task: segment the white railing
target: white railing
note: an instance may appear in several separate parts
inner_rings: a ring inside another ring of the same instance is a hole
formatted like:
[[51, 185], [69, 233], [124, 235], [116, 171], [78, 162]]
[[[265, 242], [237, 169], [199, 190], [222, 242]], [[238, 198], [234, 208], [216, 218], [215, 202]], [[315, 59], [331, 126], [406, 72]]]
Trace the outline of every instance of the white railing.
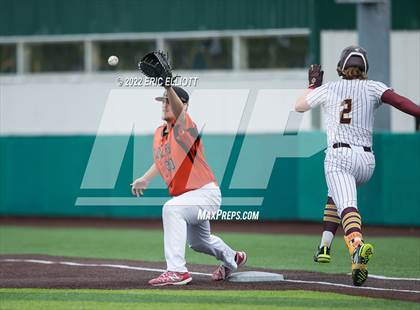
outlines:
[[305, 28], [288, 28], [286, 29], [243, 30], [200, 31], [171, 32], [119, 33], [93, 34], [46, 35], [16, 36], [0, 36], [0, 44], [16, 44], [16, 58], [17, 74], [31, 73], [27, 71], [29, 60], [26, 51], [28, 44], [39, 43], [65, 43], [78, 42], [84, 44], [84, 72], [87, 73], [94, 71], [93, 58], [93, 47], [95, 43], [106, 41], [132, 41], [151, 40], [155, 41], [155, 45], [158, 50], [164, 50], [166, 45], [166, 40], [179, 39], [198, 39], [221, 38], [232, 38], [232, 57], [233, 71], [241, 71], [242, 56], [246, 54], [246, 44], [243, 44], [242, 39], [251, 38], [279, 36], [305, 36], [309, 35], [309, 29]]

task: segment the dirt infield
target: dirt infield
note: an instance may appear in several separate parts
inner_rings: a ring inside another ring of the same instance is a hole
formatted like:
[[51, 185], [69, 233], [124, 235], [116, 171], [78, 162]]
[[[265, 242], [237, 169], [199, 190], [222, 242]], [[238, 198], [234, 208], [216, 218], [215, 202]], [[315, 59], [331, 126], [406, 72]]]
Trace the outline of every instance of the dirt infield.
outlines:
[[[126, 228], [149, 229], [162, 229], [162, 223], [161, 219], [116, 219], [94, 218], [47, 218], [25, 217], [0, 217], [0, 225], [36, 226], [45, 227], [80, 227], [103, 228]], [[213, 231], [236, 232], [282, 234], [321, 234], [322, 230], [322, 223], [304, 222], [264, 222], [260, 221], [256, 222], [230, 221], [211, 221]], [[364, 234], [374, 236], [405, 236], [420, 237], [420, 227], [409, 227], [379, 226], [363, 225]], [[338, 231], [338, 235], [342, 235], [341, 227]]]
[[[0, 287], [5, 288], [85, 288], [108, 289], [152, 289], [146, 284], [149, 279], [158, 275], [165, 267], [164, 263], [160, 263], [124, 260], [110, 260], [62, 257], [43, 255], [13, 255], [0, 255]], [[420, 281], [398, 280], [386, 280], [369, 278], [364, 287], [360, 288], [352, 287], [350, 276], [339, 274], [327, 274], [301, 271], [279, 270], [270, 270], [258, 268], [243, 268], [243, 271], [252, 270], [277, 272], [285, 275], [286, 281], [265, 283], [234, 283], [225, 281], [219, 282], [212, 281], [209, 275], [215, 267], [206, 265], [190, 265], [188, 270], [202, 274], [193, 274], [193, 282], [186, 286], [164, 288], [168, 289], [191, 289], [230, 290], [305, 290], [334, 292], [344, 294], [420, 302]]]

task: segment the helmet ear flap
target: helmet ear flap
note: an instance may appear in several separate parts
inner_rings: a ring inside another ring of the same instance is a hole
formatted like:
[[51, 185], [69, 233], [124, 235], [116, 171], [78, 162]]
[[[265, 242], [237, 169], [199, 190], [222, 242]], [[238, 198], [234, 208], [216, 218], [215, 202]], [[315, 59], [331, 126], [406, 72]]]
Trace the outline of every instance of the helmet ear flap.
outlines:
[[349, 48], [352, 48], [350, 47], [346, 47], [341, 53], [339, 61], [337, 65], [336, 71], [337, 71], [339, 77], [343, 76], [343, 74], [342, 72], [344, 68], [343, 69], [343, 64], [345, 59], [349, 52]]
[[343, 76], [342, 70], [339, 64], [338, 63], [336, 70], [339, 77], [340, 75], [340, 77]]
[[338, 61], [336, 70], [339, 77], [340, 75], [340, 77], [343, 76], [343, 72], [342, 74], [343, 68], [343, 56], [342, 58], [343, 54], [340, 58], [339, 63]]

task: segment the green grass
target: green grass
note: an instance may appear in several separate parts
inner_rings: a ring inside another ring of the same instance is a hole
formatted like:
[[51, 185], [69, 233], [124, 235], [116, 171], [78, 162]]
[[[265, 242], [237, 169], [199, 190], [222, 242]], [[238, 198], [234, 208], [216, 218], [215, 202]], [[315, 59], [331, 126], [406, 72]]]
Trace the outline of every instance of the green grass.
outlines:
[[0, 289], [0, 309], [29, 309], [33, 310], [40, 309], [46, 310], [67, 309], [160, 309], [242, 309], [270, 309], [274, 308], [281, 309], [332, 309], [336, 310], [347, 309], [354, 309], [356, 304], [358, 309], [380, 310], [393, 309], [419, 309], [416, 303], [342, 295], [333, 293], [298, 291], [219, 291], [167, 290], [101, 290], [59, 289]]
[[[36, 253], [41, 254], [98, 258], [142, 260], [151, 261], [164, 261], [163, 252], [163, 237], [162, 232], [158, 230], [67, 228], [40, 228], [1, 226], [0, 231], [0, 254]], [[221, 237], [234, 248], [247, 250], [249, 257], [248, 266], [282, 269], [292, 269], [338, 273], [346, 273], [350, 271], [349, 255], [341, 237], [334, 242], [332, 253], [333, 257], [332, 263], [323, 265], [317, 264], [312, 261], [313, 252], [319, 241], [318, 236], [294, 235], [275, 235], [236, 233], [219, 233]], [[375, 245], [375, 254], [369, 266], [371, 273], [389, 276], [414, 277], [420, 277], [420, 238], [406, 237], [372, 237], [367, 239]], [[187, 249], [187, 261], [191, 263], [210, 264], [216, 264], [215, 258]], [[403, 250], [403, 255], [397, 255], [399, 250]]]

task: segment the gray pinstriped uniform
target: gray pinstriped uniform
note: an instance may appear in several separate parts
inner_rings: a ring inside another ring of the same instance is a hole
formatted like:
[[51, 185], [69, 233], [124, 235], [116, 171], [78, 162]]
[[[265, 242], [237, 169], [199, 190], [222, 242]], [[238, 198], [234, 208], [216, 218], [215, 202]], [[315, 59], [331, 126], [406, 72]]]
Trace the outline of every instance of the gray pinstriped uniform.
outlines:
[[[343, 80], [324, 84], [308, 94], [306, 101], [312, 108], [321, 105], [323, 115], [327, 133], [328, 146], [324, 163], [324, 168], [328, 189], [328, 195], [333, 198], [340, 216], [344, 208], [351, 207], [357, 208], [357, 186], [367, 182], [372, 176], [375, 166], [375, 158], [373, 152], [366, 152], [363, 147], [372, 147], [372, 135], [375, 110], [381, 105], [381, 95], [390, 88], [383, 83], [370, 80]], [[348, 143], [352, 148], [343, 147], [335, 148], [331, 147], [336, 143]]]

